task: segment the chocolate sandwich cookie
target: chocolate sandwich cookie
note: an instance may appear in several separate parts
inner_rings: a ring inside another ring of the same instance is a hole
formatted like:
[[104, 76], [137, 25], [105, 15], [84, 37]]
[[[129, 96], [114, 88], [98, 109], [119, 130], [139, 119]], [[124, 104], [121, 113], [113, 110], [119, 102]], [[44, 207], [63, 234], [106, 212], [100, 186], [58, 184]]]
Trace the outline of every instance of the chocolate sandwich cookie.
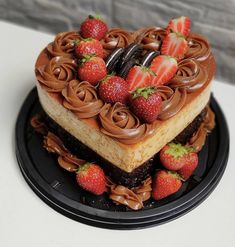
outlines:
[[125, 79], [126, 79], [127, 76], [131, 68], [135, 65], [139, 64], [139, 61], [137, 59], [133, 58], [134, 59], [131, 59], [124, 63], [122, 67], [120, 69], [118, 75]]
[[106, 64], [106, 66], [108, 73], [113, 73], [111, 72], [115, 71], [116, 66], [120, 58], [124, 51], [124, 48], [117, 48], [115, 49], [114, 49], [112, 53], [107, 57], [105, 62]]
[[136, 58], [138, 58], [140, 55], [142, 51], [142, 49], [141, 45], [133, 43], [131, 44], [125, 48], [125, 49], [122, 55], [119, 60], [118, 65], [117, 64], [118, 68], [116, 69], [121, 69], [124, 64], [129, 60]]
[[147, 67], [150, 66], [151, 63], [154, 58], [160, 55], [160, 52], [158, 51], [150, 51], [146, 52], [142, 59], [141, 58], [140, 64], [142, 64], [142, 65]]

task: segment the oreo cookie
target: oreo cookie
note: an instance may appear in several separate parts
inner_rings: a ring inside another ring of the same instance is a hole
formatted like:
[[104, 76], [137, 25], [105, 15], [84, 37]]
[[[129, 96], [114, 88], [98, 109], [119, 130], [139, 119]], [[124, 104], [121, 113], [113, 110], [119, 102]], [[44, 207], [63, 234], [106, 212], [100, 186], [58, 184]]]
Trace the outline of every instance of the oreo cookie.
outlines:
[[142, 51], [142, 49], [141, 45], [133, 43], [131, 44], [125, 48], [125, 49], [122, 55], [119, 60], [118, 65], [117, 65], [119, 70], [121, 69], [124, 64], [128, 61], [132, 59], [137, 58], [139, 57]]
[[106, 64], [106, 66], [108, 73], [111, 73], [116, 70], [116, 66], [120, 58], [124, 51], [124, 48], [115, 48], [111, 54], [107, 57], [105, 62]]
[[147, 67], [150, 66], [151, 63], [154, 58], [160, 55], [160, 52], [158, 51], [148, 51], [143, 57], [140, 62], [140, 64]]
[[124, 63], [122, 67], [120, 69], [118, 75], [125, 79], [126, 79], [127, 76], [130, 70], [133, 66], [138, 64], [140, 62], [137, 59], [133, 58]]

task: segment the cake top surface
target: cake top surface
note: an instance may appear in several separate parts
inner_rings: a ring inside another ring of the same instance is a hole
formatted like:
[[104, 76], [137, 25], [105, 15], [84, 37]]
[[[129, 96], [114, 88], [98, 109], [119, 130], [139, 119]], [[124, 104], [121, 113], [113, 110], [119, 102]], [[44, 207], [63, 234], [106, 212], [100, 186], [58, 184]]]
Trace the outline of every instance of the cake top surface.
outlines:
[[215, 62], [207, 39], [199, 34], [190, 32], [190, 18], [182, 16], [171, 20], [166, 28], [154, 27], [147, 27], [131, 32], [121, 28], [113, 28], [109, 29], [103, 21], [87, 18], [81, 25], [80, 30], [64, 32], [57, 34], [54, 40], [41, 52], [36, 63], [36, 76], [40, 86], [65, 107], [74, 113], [78, 118], [93, 124], [105, 134], [126, 145], [135, 144], [153, 134], [159, 121], [166, 121], [177, 113], [194, 97], [199, 94], [213, 78], [215, 71]]

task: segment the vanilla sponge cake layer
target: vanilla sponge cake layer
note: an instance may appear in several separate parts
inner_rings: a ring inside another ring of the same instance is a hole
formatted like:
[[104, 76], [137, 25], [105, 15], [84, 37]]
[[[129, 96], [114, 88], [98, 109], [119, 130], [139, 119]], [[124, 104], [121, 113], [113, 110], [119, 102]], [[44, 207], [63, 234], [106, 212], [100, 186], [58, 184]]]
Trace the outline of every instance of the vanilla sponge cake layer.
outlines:
[[153, 135], [134, 145], [125, 145], [105, 135], [97, 128], [80, 119], [70, 111], [65, 108], [59, 101], [49, 95], [47, 91], [43, 89], [39, 83], [37, 83], [37, 88], [40, 102], [44, 110], [48, 115], [52, 119], [63, 128], [85, 145], [97, 153], [111, 163], [126, 172], [131, 172], [142, 164], [148, 160], [169, 142], [175, 138], [179, 133], [185, 129], [204, 108], [208, 103], [210, 96], [212, 82], [209, 82], [200, 92], [199, 94], [194, 97], [174, 116], [165, 121], [159, 122]]

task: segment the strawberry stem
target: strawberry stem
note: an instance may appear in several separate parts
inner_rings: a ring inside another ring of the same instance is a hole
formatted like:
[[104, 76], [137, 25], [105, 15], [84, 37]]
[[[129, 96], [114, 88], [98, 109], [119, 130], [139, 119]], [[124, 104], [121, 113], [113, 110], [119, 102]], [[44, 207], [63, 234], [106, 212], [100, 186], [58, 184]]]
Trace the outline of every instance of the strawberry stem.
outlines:
[[176, 178], [182, 181], [185, 181], [182, 176], [178, 173], [174, 171], [168, 170], [167, 173], [174, 176]]
[[141, 97], [141, 96], [145, 98], [145, 99], [149, 99], [148, 98], [152, 93], [156, 92], [156, 88], [153, 86], [148, 86], [150, 87], [146, 87], [138, 88], [130, 93], [133, 94], [133, 99], [138, 98], [136, 97]]
[[186, 147], [181, 145], [182, 144], [176, 143], [178, 144], [171, 142], [173, 143], [169, 143], [168, 146], [169, 147], [166, 151], [166, 153], [172, 156], [177, 159], [183, 157], [183, 156], [188, 154], [189, 152], [189, 148]]
[[94, 19], [103, 21], [102, 17], [99, 15], [94, 15], [96, 16], [90, 15], [87, 17], [90, 19]]
[[96, 18], [92, 15], [88, 15], [88, 18], [90, 19], [94, 19]]
[[81, 42], [81, 41], [88, 42], [94, 40], [93, 38], [82, 38], [78, 41]]
[[90, 167], [90, 163], [86, 162], [88, 163], [85, 163], [82, 165], [77, 169], [77, 173], [82, 172], [86, 172], [89, 167]]
[[84, 55], [82, 59], [79, 60], [79, 65], [83, 65], [83, 64], [91, 59], [91, 58], [96, 56], [96, 54], [87, 54], [85, 55]]

